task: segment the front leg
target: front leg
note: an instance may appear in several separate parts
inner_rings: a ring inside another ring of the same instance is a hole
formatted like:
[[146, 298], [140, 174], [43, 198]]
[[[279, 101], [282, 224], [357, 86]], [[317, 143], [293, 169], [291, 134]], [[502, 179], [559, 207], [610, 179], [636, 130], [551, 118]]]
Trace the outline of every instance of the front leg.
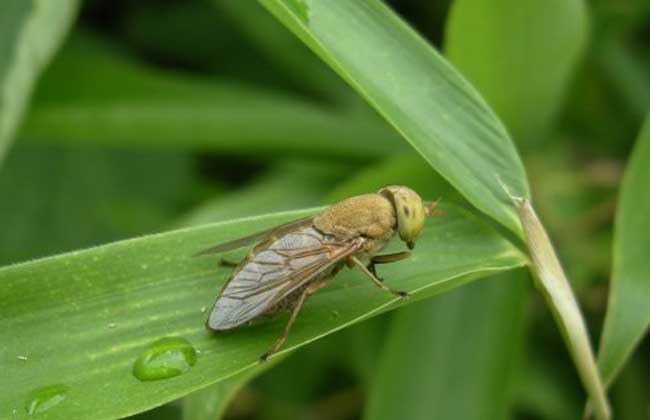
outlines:
[[397, 253], [373, 256], [370, 261], [366, 268], [380, 281], [383, 282], [383, 279], [378, 276], [376, 270], [376, 264], [385, 264], [399, 261], [411, 257], [411, 252], [407, 251]]
[[389, 287], [380, 281], [360, 260], [354, 256], [350, 256], [347, 261], [349, 265], [353, 266], [355, 265], [361, 269], [368, 277], [374, 283], [379, 287], [388, 292], [396, 296], [404, 298], [408, 297], [408, 292], [395, 290]]

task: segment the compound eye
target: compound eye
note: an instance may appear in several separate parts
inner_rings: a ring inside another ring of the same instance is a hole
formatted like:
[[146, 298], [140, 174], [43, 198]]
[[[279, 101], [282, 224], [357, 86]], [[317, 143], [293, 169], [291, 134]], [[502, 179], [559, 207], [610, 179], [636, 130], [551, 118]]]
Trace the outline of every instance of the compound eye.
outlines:
[[388, 198], [392, 203], [395, 210], [397, 221], [397, 228], [400, 238], [407, 243], [407, 246], [414, 246], [417, 239], [424, 225], [426, 213], [420, 197], [416, 192], [409, 188], [404, 186], [391, 185], [381, 189], [379, 193]]
[[424, 210], [420, 197], [414, 194], [397, 194], [395, 198], [398, 232], [402, 240], [413, 245], [418, 237], [424, 225]]

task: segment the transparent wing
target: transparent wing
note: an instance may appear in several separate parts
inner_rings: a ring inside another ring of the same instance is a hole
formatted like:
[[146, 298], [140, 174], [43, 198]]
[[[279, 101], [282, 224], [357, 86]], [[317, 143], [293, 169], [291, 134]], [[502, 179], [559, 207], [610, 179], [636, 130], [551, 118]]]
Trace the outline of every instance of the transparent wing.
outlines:
[[202, 250], [192, 256], [202, 256], [202, 255], [218, 253], [240, 248], [253, 243], [261, 241], [272, 235], [280, 235], [296, 228], [310, 225], [313, 220], [314, 216], [311, 216], [299, 219], [252, 234], [251, 235], [217, 245], [203, 250]]
[[235, 328], [264, 313], [292, 292], [309, 282], [329, 273], [334, 265], [360, 249], [364, 239], [341, 242], [325, 238], [322, 234], [309, 225], [287, 233], [276, 240], [270, 240], [257, 246], [253, 258], [239, 266], [226, 284], [212, 310], [207, 326], [214, 330], [225, 330]]

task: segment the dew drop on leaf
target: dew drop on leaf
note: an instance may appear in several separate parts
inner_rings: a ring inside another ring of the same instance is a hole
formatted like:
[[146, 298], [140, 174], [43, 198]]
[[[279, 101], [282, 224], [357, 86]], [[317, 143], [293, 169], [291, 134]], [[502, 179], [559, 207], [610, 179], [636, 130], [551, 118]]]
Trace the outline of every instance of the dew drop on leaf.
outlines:
[[28, 415], [32, 415], [37, 413], [41, 413], [48, 410], [64, 401], [69, 388], [68, 386], [61, 384], [55, 384], [38, 388], [30, 392], [27, 397], [25, 403], [25, 409]]
[[150, 381], [164, 379], [179, 375], [188, 370], [195, 364], [197, 353], [194, 347], [186, 339], [179, 337], [166, 337], [156, 341], [147, 347], [139, 356], [136, 360], [133, 367], [133, 375], [141, 381]]

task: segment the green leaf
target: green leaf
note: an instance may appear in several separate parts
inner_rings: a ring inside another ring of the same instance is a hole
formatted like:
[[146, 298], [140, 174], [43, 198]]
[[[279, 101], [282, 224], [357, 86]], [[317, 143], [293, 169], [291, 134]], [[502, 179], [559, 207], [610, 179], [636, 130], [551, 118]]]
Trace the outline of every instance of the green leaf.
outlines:
[[343, 0], [319, 1], [285, 0], [259, 0], [263, 5], [299, 37], [361, 94], [430, 164], [475, 206], [517, 233], [522, 233], [514, 207], [499, 182], [504, 183], [515, 195], [528, 197], [529, 193], [524, 169], [508, 133], [480, 96], [439, 54], [380, 2], [376, 0], [360, 2]]
[[[3, 362], [3, 380], [0, 386], [0, 418], [11, 417], [14, 409], [23, 414], [27, 396], [38, 388], [59, 384], [67, 389], [64, 400], [47, 411], [47, 419], [92, 418], [96, 420], [118, 418], [154, 407], [257, 366], [257, 358], [277, 337], [286, 320], [281, 319], [226, 334], [214, 334], [205, 329], [206, 310], [212, 304], [229, 271], [217, 268], [217, 256], [196, 258], [190, 256], [207, 246], [237, 237], [305, 215], [304, 211], [251, 218], [149, 236], [0, 269], [0, 282], [3, 292], [0, 325], [0, 358]], [[436, 294], [482, 276], [521, 266], [526, 262], [518, 250], [483, 222], [462, 210], [446, 206], [444, 218], [430, 219], [410, 261], [386, 266], [382, 273], [390, 284], [412, 292], [412, 299], [404, 303], [376, 288], [357, 271], [345, 270], [334, 283], [311, 298], [298, 319], [282, 351], [286, 352], [353, 323], [403, 304]], [[184, 336], [199, 352], [196, 365], [183, 374], [166, 380], [141, 382], [132, 375], [133, 363], [143, 350], [158, 339], [171, 336]], [[394, 242], [388, 249], [403, 249], [403, 245]], [[246, 250], [239, 250], [229, 258], [242, 256]]]
[[65, 0], [54, 2], [47, 0], [3, 0], [0, 6], [0, 161], [2, 160], [13, 137], [32, 91], [33, 84], [58, 46], [76, 15], [78, 4], [78, 0]]
[[445, 50], [450, 60], [477, 88], [502, 119], [515, 138], [521, 141], [541, 138], [548, 130], [560, 106], [570, 78], [586, 44], [588, 24], [584, 0], [455, 0], [452, 5], [446, 29]]
[[[450, 59], [477, 87], [504, 120], [515, 137], [522, 141], [541, 139], [549, 130], [560, 105], [569, 78], [582, 52], [586, 38], [586, 10], [582, 0], [536, 0], [512, 1], [458, 0], [453, 3], [447, 27], [446, 52]], [[569, 285], [558, 262], [548, 238], [532, 206], [519, 206], [521, 219], [535, 270], [539, 275], [538, 287], [546, 297], [560, 327], [565, 334], [567, 344], [587, 389], [599, 402], [599, 415], [606, 402], [598, 378], [585, 326]], [[518, 197], [515, 202], [529, 204], [528, 200]], [[549, 71], [539, 72], [540, 67]]]
[[650, 182], [650, 114], [646, 119], [630, 158], [621, 189], [615, 224], [612, 276], [610, 294], [598, 359], [600, 370], [605, 382], [611, 384], [647, 330], [650, 323], [650, 270], [648, 263], [647, 245], [650, 241], [650, 221], [647, 217], [650, 211], [650, 195], [647, 190]]
[[520, 350], [523, 336], [523, 315], [526, 278], [519, 273], [507, 274], [496, 278], [475, 283], [434, 299], [404, 308], [397, 313], [391, 325], [389, 335], [377, 367], [377, 376], [373, 382], [364, 420], [374, 420], [404, 418], [415, 420], [436, 418], [445, 419], [503, 419], [507, 417], [510, 392], [509, 382], [512, 376], [516, 353]]
[[[284, 155], [288, 153], [334, 157], [352, 160], [368, 160], [388, 154], [403, 146], [395, 133], [379, 120], [355, 119], [293, 96], [226, 80], [214, 81], [156, 69], [131, 61], [113, 47], [87, 35], [74, 36], [45, 76], [20, 135], [50, 142], [110, 144], [203, 149], [259, 156]], [[72, 86], [67, 82], [72, 79], [76, 81]]]

